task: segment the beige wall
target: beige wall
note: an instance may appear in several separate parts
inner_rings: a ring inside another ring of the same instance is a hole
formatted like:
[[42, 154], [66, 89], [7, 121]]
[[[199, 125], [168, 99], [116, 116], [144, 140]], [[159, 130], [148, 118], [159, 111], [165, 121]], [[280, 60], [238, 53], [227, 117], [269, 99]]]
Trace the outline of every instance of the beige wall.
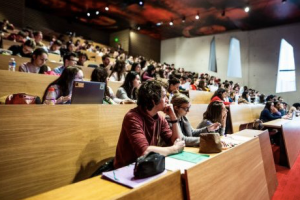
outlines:
[[[188, 70], [204, 73], [208, 72], [209, 74], [219, 76], [223, 81], [226, 79], [231, 80], [258, 90], [266, 94], [275, 94], [279, 55], [280, 42], [282, 38], [286, 39], [294, 48], [294, 52], [296, 71], [296, 77], [299, 77], [300, 73], [299, 69], [300, 61], [300, 41], [297, 34], [300, 32], [300, 24], [289, 25], [245, 32], [233, 32], [215, 35], [216, 41], [216, 51], [218, 71], [217, 73], [210, 72], [208, 70], [210, 43], [213, 36], [208, 36], [192, 38], [175, 38], [161, 41], [161, 62], [174, 63], [176, 67], [183, 67]], [[230, 37], [234, 37], [240, 40], [242, 67], [242, 79], [227, 77], [227, 67]], [[276, 95], [282, 96], [289, 103], [300, 102], [300, 97], [298, 92], [289, 92], [287, 93], [281, 93]], [[300, 90], [300, 84], [298, 80], [296, 87]]]

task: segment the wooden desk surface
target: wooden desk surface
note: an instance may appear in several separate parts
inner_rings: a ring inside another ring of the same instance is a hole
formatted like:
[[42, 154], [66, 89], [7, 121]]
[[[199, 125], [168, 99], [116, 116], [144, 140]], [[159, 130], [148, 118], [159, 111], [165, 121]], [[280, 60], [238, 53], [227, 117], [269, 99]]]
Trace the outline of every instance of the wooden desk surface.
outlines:
[[262, 126], [273, 128], [281, 128], [282, 125], [291, 121], [292, 120], [282, 119], [277, 119], [275, 120], [270, 121], [262, 124], [264, 125]]
[[266, 177], [268, 188], [269, 196], [271, 200], [275, 192], [278, 185], [274, 160], [271, 146], [270, 141], [268, 130], [263, 131], [255, 130], [250, 130], [246, 129], [244, 130], [239, 132], [234, 135], [238, 135], [243, 136], [251, 138], [258, 137], [260, 142], [260, 146], [262, 155], [263, 163], [264, 161], [264, 166]]
[[221, 153], [191, 168], [186, 170], [186, 186], [188, 199], [244, 199], [269, 199], [266, 177], [262, 159], [262, 155], [260, 150], [260, 146], [258, 138], [254, 138], [242, 144]]
[[169, 172], [165, 175], [142, 186], [135, 189], [130, 189], [124, 186], [105, 180], [101, 179], [99, 176], [74, 184], [59, 188], [33, 197], [27, 198], [27, 200], [53, 200], [51, 199], [60, 200], [66, 200], [70, 199], [75, 200], [90, 199], [88, 200], [109, 199], [126, 199], [130, 200], [137, 199], [146, 199], [150, 200], [167, 199], [183, 200], [183, 194], [181, 184], [181, 176], [179, 170], [174, 172]]

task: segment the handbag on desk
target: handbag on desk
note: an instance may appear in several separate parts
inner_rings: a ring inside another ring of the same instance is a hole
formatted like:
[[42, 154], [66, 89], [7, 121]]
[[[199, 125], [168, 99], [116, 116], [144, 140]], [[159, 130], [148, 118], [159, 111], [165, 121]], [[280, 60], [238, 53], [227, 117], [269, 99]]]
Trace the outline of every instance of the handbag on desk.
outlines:
[[144, 156], [138, 158], [136, 162], [134, 170], [134, 174], [135, 178], [145, 178], [156, 175], [163, 172], [165, 169], [165, 157], [157, 153], [151, 152], [150, 153]]
[[222, 151], [222, 146], [219, 133], [202, 133], [204, 134], [200, 134], [200, 153], [218, 153]]

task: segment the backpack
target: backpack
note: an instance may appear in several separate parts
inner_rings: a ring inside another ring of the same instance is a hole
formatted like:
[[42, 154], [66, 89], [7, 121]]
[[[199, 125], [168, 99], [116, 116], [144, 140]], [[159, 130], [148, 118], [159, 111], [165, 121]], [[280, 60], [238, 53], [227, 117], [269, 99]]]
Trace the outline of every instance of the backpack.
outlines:
[[40, 97], [32, 95], [31, 95], [24, 93], [16, 93], [18, 94], [13, 94], [8, 96], [5, 101], [5, 104], [41, 104], [41, 100]]

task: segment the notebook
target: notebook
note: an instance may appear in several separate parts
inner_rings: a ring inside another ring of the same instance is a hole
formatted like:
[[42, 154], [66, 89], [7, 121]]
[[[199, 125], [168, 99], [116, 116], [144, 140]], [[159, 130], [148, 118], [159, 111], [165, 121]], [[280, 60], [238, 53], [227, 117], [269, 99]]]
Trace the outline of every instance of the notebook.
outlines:
[[103, 102], [105, 87], [105, 83], [101, 82], [97, 82], [79, 81], [74, 81], [72, 91], [71, 104], [102, 104]]

